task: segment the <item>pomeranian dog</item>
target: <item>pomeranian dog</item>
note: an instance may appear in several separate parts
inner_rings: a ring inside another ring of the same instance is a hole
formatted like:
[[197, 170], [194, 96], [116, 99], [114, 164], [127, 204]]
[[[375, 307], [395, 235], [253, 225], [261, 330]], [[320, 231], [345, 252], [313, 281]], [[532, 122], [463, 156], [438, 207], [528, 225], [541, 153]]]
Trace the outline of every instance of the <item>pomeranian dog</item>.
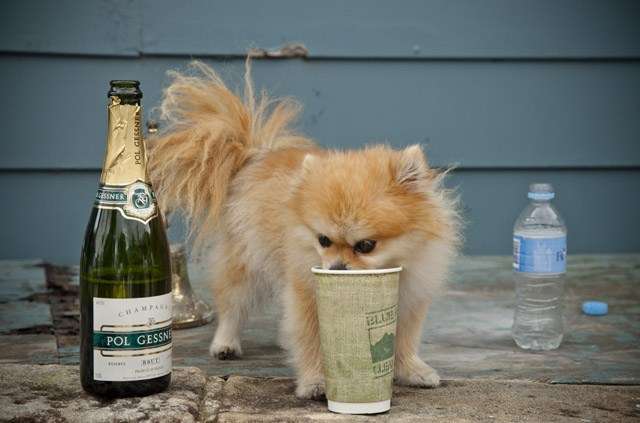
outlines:
[[444, 174], [429, 167], [420, 145], [397, 151], [381, 144], [356, 151], [326, 151], [290, 128], [300, 109], [289, 99], [272, 100], [263, 92], [256, 97], [247, 62], [243, 97], [234, 94], [211, 68], [200, 62], [193, 62], [189, 73], [170, 72], [171, 82], [166, 90], [159, 110], [165, 125], [161, 133], [149, 141], [150, 175], [164, 210], [180, 209], [188, 221], [195, 244], [212, 244], [211, 281], [219, 321], [209, 352], [219, 359], [231, 359], [242, 355], [241, 331], [250, 311], [267, 292], [278, 292], [283, 302], [282, 343], [288, 351], [297, 376], [296, 396], [315, 399], [325, 394], [312, 268], [318, 265], [330, 269], [366, 269], [402, 266], [397, 334], [395, 374], [396, 384], [435, 388], [439, 383], [438, 373], [418, 357], [422, 324], [431, 298], [444, 281], [458, 242], [458, 222], [455, 200], [442, 185]]

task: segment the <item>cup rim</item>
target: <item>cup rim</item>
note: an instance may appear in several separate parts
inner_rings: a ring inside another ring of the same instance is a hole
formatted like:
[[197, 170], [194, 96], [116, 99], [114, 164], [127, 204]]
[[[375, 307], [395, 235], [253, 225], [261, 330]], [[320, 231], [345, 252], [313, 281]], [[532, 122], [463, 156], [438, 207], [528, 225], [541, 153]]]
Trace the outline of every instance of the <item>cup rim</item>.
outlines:
[[315, 266], [311, 268], [312, 273], [317, 274], [340, 275], [373, 275], [395, 273], [400, 273], [403, 269], [402, 267], [398, 267], [379, 269], [364, 269], [342, 270], [335, 270], [325, 269]]

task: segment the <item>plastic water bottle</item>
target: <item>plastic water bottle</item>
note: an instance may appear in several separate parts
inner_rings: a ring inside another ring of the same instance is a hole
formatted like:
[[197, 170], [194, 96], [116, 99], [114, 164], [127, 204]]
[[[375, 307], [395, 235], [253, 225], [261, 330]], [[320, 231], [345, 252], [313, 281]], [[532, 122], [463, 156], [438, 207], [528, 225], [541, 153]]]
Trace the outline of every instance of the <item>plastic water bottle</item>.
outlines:
[[552, 185], [545, 183], [530, 184], [528, 197], [531, 201], [520, 215], [515, 224], [513, 240], [514, 250], [514, 275], [516, 290], [516, 304], [512, 335], [519, 348], [534, 350], [551, 350], [559, 347], [563, 337], [563, 312], [564, 278], [566, 267], [566, 227], [557, 210], [551, 203], [555, 195]]

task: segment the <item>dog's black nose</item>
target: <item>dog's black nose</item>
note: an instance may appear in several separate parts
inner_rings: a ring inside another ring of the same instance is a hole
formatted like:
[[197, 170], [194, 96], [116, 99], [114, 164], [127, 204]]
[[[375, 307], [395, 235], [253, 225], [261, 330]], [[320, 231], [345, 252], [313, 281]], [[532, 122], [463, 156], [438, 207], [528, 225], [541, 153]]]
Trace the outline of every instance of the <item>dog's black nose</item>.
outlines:
[[341, 261], [338, 261], [330, 266], [329, 270], [347, 270], [347, 267], [345, 263]]

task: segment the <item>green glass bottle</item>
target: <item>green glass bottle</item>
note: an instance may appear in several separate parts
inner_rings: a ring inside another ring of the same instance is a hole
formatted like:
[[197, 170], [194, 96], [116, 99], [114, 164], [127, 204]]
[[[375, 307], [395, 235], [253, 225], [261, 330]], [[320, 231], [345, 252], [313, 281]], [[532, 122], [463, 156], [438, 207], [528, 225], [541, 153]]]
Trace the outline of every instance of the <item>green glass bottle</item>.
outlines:
[[171, 377], [172, 312], [170, 254], [163, 221], [147, 173], [146, 165], [147, 161], [141, 129], [141, 94], [138, 81], [112, 81], [109, 93], [107, 147], [99, 187], [86, 231], [80, 265], [81, 335], [81, 379], [83, 388], [93, 394], [114, 397], [139, 396], [160, 392], [169, 386]]

